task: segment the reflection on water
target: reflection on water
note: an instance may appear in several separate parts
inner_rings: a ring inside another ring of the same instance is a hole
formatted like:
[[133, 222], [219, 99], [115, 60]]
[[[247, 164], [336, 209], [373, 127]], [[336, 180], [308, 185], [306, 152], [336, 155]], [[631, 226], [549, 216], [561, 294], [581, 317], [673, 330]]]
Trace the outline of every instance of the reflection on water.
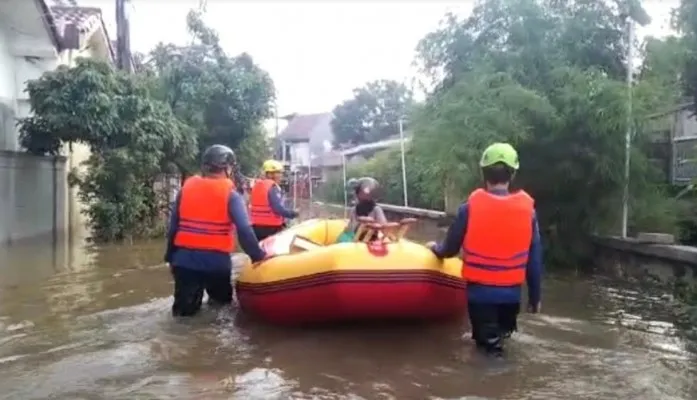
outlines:
[[603, 278], [555, 277], [546, 280], [544, 314], [521, 316], [521, 330], [511, 343], [506, 361], [498, 362], [482, 358], [469, 345], [464, 320], [442, 325], [365, 326], [301, 330], [273, 328], [247, 320], [233, 310], [208, 310], [188, 321], [175, 321], [169, 315], [171, 280], [167, 270], [160, 262], [163, 243], [151, 242], [128, 246], [93, 248], [36, 244], [1, 250], [0, 283], [0, 399], [477, 399], [697, 399], [695, 358], [675, 334], [663, 294], [621, 285]]

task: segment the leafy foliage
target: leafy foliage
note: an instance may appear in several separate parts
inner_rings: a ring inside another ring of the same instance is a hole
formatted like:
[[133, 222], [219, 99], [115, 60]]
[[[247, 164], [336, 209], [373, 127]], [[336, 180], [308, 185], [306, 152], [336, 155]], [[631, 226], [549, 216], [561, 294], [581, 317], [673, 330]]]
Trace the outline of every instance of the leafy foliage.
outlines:
[[[640, 107], [647, 109], [666, 110], [682, 102], [683, 96], [682, 80], [683, 70], [688, 52], [684, 38], [676, 36], [670, 36], [663, 39], [659, 39], [651, 37], [647, 38], [644, 45], [644, 58], [638, 78], [643, 84], [636, 89], [637, 95], [635, 100], [648, 102]], [[641, 91], [651, 91], [645, 93]]]
[[122, 239], [139, 234], [156, 225], [159, 213], [153, 186], [142, 183], [153, 183], [168, 163], [192, 152], [195, 142], [188, 132], [188, 127], [180, 123], [165, 104], [150, 98], [145, 85], [141, 79], [121, 73], [102, 63], [80, 58], [75, 68], [61, 67], [27, 84], [33, 115], [20, 121], [20, 138], [22, 146], [34, 154], [58, 154], [63, 144], [80, 143], [89, 146], [92, 154], [86, 163], [87, 173], [82, 176], [72, 175], [72, 181], [79, 186], [81, 199], [86, 205], [96, 240]]
[[682, 35], [685, 45], [685, 53], [682, 74], [683, 72], [682, 81], [685, 95], [693, 100], [694, 107], [694, 111], [697, 112], [697, 3], [691, 0], [682, 0], [679, 7], [674, 11], [673, 18], [673, 25]]
[[248, 54], [228, 58], [222, 49], [216, 33], [205, 25], [197, 13], [190, 12], [186, 23], [195, 40], [187, 47], [161, 43], [148, 56], [137, 56], [138, 75], [126, 75], [103, 63], [81, 59], [75, 68], [61, 68], [27, 84], [33, 115], [20, 121], [21, 143], [30, 152], [37, 154], [59, 154], [63, 146], [78, 143], [88, 145], [92, 155], [84, 164], [84, 173], [72, 172], [71, 182], [79, 186], [79, 199], [85, 204], [94, 239], [100, 241], [116, 240], [151, 234], [162, 221], [162, 200], [154, 187], [163, 174], [175, 172], [190, 175], [196, 168], [199, 153], [210, 144], [221, 143], [236, 149], [241, 167], [248, 170], [255, 169], [268, 150], [261, 124], [270, 114], [270, 105], [274, 95], [274, 87], [269, 75], [255, 64]]
[[[575, 257], [589, 254], [586, 244], [589, 234], [615, 232], [619, 228], [622, 190], [624, 181], [624, 140], [628, 125], [626, 74], [626, 16], [644, 24], [649, 20], [638, 2], [619, 2], [536, 0], [490, 0], [478, 2], [471, 15], [462, 21], [449, 14], [439, 29], [429, 34], [420, 42], [418, 63], [435, 86], [425, 105], [411, 115], [413, 136], [407, 166], [410, 173], [410, 193], [415, 193], [412, 205], [425, 207], [442, 202], [444, 188], [452, 188], [464, 201], [464, 195], [481, 183], [477, 161], [486, 145], [496, 141], [509, 141], [519, 149], [522, 167], [515, 184], [534, 195], [541, 226], [554, 262], [578, 262]], [[630, 229], [654, 229], [673, 232], [677, 229], [676, 202], [665, 193], [658, 173], [643, 151], [649, 139], [642, 133], [633, 137], [631, 172]], [[681, 52], [679, 43], [653, 41], [648, 44], [642, 79], [632, 90], [635, 118], [630, 123], [640, 133], [645, 123], [642, 117], [675, 99], [675, 77], [666, 56], [679, 60]], [[360, 174], [371, 174], [387, 181], [386, 200], [398, 204], [402, 201], [398, 158], [388, 154], [364, 166]]]
[[382, 140], [399, 133], [399, 120], [405, 117], [413, 104], [412, 93], [404, 84], [389, 80], [380, 80], [367, 83], [364, 87], [355, 89], [353, 98], [335, 107], [333, 111], [334, 117], [332, 124], [336, 144], [358, 144]]
[[[187, 26], [194, 39], [193, 43], [187, 46], [160, 43], [150, 53], [150, 60], [145, 66], [156, 79], [154, 84], [156, 97], [169, 105], [177, 117], [195, 130], [200, 153], [211, 144], [224, 144], [236, 149], [240, 158], [251, 161], [244, 164], [245, 169], [253, 164], [255, 169], [268, 152], [263, 133], [259, 128], [262, 121], [271, 116], [271, 105], [275, 95], [273, 83], [268, 73], [255, 64], [247, 53], [234, 57], [227, 56], [221, 47], [217, 33], [204, 24], [199, 13], [192, 11], [187, 15]], [[184, 173], [189, 173], [197, 168], [196, 164], [179, 164]]]

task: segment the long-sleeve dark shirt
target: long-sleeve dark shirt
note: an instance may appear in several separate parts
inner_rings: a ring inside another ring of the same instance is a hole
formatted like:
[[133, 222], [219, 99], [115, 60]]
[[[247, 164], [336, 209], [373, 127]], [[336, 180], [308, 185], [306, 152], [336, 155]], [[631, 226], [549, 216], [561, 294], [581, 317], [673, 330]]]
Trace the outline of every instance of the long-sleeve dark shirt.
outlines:
[[278, 185], [273, 185], [270, 189], [268, 193], [268, 201], [271, 208], [275, 213], [287, 219], [292, 219], [298, 217], [297, 213], [293, 210], [289, 210], [283, 206], [283, 199], [281, 190]]
[[[232, 268], [231, 255], [213, 251], [196, 250], [178, 247], [174, 245], [174, 238], [177, 232], [179, 221], [178, 211], [181, 195], [181, 191], [176, 198], [170, 219], [170, 224], [167, 237], [167, 245], [164, 260], [172, 265], [185, 268], [210, 271], [218, 271]], [[228, 211], [230, 219], [236, 227], [238, 241], [244, 252], [248, 254], [254, 263], [263, 259], [267, 256], [260, 246], [248, 219], [245, 202], [242, 197], [236, 190], [230, 193], [228, 204]]]
[[[526, 271], [529, 303], [535, 304], [541, 300], [541, 279], [543, 267], [542, 260], [542, 250], [540, 234], [536, 214], [533, 214], [532, 225], [533, 234], [530, 246]], [[513, 303], [521, 301], [522, 286], [504, 287], [499, 287], [468, 283], [468, 298], [470, 302], [491, 303]], [[464, 203], [459, 208], [455, 220], [448, 230], [445, 240], [433, 250], [438, 257], [443, 258], [456, 256], [459, 252], [466, 234], [468, 222], [468, 204]], [[506, 191], [491, 191], [490, 193], [497, 195], [508, 195]]]

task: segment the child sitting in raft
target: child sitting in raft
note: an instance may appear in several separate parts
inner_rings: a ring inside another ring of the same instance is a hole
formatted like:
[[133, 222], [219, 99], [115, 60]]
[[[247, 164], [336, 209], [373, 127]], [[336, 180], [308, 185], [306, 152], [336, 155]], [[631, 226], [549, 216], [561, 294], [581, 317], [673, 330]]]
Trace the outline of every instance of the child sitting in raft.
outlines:
[[[349, 222], [344, 232], [337, 238], [337, 243], [350, 242], [354, 240], [355, 233], [359, 225], [358, 217], [370, 217], [377, 223], [386, 223], [387, 221], [384, 213], [380, 206], [378, 206], [376, 201], [379, 184], [374, 178], [369, 177], [365, 177], [360, 179], [355, 183], [354, 190], [356, 204], [352, 207], [349, 217]], [[377, 240], [377, 234], [374, 234], [373, 240]]]

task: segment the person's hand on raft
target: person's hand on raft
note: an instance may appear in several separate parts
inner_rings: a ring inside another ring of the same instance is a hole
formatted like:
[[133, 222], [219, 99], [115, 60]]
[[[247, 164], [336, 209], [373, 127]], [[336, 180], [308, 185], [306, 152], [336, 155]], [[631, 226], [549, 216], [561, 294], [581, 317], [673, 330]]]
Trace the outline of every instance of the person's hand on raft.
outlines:
[[256, 266], [264, 262], [269, 260], [274, 257], [275, 257], [275, 255], [270, 253], [264, 253], [264, 257], [262, 259], [255, 262], [253, 260], [252, 265]]
[[434, 250], [437, 246], [437, 243], [434, 241], [430, 241], [425, 244], [425, 245], [429, 250], [434, 251]]

